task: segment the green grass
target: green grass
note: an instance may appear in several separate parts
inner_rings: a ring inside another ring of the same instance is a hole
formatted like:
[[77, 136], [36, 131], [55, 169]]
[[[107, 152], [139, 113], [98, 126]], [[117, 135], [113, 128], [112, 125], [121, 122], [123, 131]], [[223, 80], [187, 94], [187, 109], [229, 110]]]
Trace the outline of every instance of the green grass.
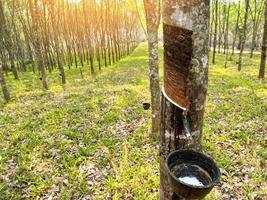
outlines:
[[[11, 75], [7, 78], [13, 101], [5, 105], [0, 96], [0, 199], [47, 199], [51, 197], [55, 199], [136, 199], [141, 200], [158, 199], [159, 175], [158, 141], [148, 137], [150, 126], [150, 112], [142, 109], [142, 102], [149, 102], [149, 89], [147, 59], [147, 48], [142, 44], [131, 56], [123, 59], [115, 65], [105, 68], [94, 76], [90, 76], [89, 67], [83, 67], [84, 79], [81, 79], [79, 70], [74, 67], [70, 70], [66, 69], [67, 83], [64, 87], [60, 85], [60, 77], [58, 72], [48, 75], [50, 91], [43, 91], [38, 76], [31, 73], [20, 73], [20, 81], [13, 81]], [[258, 81], [257, 76], [259, 61], [259, 55], [252, 59], [245, 57], [244, 66], [241, 72], [236, 71], [235, 56], [228, 67], [224, 68], [224, 55], [218, 55], [216, 65], [210, 65], [209, 88], [209, 93], [205, 118], [205, 126], [203, 136], [203, 147], [205, 152], [213, 156], [221, 168], [223, 186], [214, 190], [206, 199], [218, 199], [238, 197], [242, 199], [252, 199], [266, 195], [266, 169], [267, 99], [267, 86], [266, 81]], [[160, 54], [162, 58], [162, 48]]]

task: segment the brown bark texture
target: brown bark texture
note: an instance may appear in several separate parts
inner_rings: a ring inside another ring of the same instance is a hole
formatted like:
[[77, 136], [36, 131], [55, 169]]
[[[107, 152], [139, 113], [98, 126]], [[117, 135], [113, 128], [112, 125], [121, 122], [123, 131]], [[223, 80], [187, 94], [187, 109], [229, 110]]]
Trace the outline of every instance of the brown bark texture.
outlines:
[[229, 40], [228, 42], [229, 34], [229, 23], [230, 13], [231, 3], [229, 0], [228, 5], [227, 13], [226, 24], [225, 39], [225, 40], [224, 44], [226, 53], [225, 62], [225, 69], [227, 66], [228, 59], [229, 49]]
[[7, 87], [5, 78], [2, 65], [0, 63], [0, 85], [1, 85], [4, 98], [5, 102], [8, 102], [10, 99], [10, 95], [8, 90]]
[[249, 0], [245, 0], [245, 10], [243, 26], [242, 31], [240, 35], [240, 49], [238, 65], [238, 71], [241, 71], [242, 66], [243, 62], [243, 53], [245, 46], [247, 31], [247, 23], [249, 11]]
[[9, 27], [7, 26], [6, 17], [4, 11], [3, 3], [2, 0], [0, 0], [0, 30], [3, 36], [4, 40], [4, 45], [7, 50], [11, 66], [11, 69], [15, 79], [18, 80], [19, 78], [17, 70], [15, 64], [14, 52], [13, 52], [14, 47], [14, 43], [13, 43]]
[[160, 5], [158, 1], [154, 0], [144, 0], [144, 4], [146, 16], [147, 32], [148, 45], [149, 55], [149, 60], [150, 82], [151, 101], [152, 105], [152, 135], [157, 135], [159, 134], [160, 126], [160, 97], [159, 74], [159, 69], [158, 64], [159, 66], [158, 51], [158, 30], [160, 18], [159, 16], [160, 14]]
[[217, 40], [218, 24], [218, 0], [215, 0], [215, 18], [214, 27], [215, 31], [214, 32], [213, 47], [212, 63], [215, 64], [216, 48], [217, 44]]
[[267, 0], [265, 2], [265, 12], [264, 16], [265, 20], [264, 27], [263, 37], [262, 46], [261, 58], [261, 62], [260, 66], [259, 75], [258, 77], [262, 79], [264, 79], [265, 75], [266, 59], [267, 43]]
[[234, 36], [233, 38], [232, 49], [231, 58], [234, 54], [235, 50], [236, 40], [238, 32], [239, 24], [240, 17], [240, 13], [241, 1], [239, 0], [238, 5], [238, 10], [236, 23], [235, 28]]
[[[253, 23], [252, 32], [252, 39], [251, 43], [250, 58], [254, 57], [253, 56], [253, 55], [256, 45], [256, 39], [259, 27], [263, 12], [264, 8], [265, 1], [263, 1], [259, 2], [258, 0], [254, 0], [253, 5], [254, 3], [254, 9], [252, 13], [251, 11], [251, 18]], [[250, 10], [252, 10], [251, 7], [250, 5]]]

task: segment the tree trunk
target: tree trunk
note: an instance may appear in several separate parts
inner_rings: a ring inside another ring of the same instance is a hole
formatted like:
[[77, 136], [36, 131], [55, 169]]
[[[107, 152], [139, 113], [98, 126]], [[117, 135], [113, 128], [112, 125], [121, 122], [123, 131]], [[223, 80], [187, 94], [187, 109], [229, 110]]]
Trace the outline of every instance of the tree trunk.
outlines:
[[8, 53], [9, 59], [11, 63], [11, 69], [15, 79], [18, 80], [19, 78], [17, 70], [15, 65], [14, 50], [14, 46], [11, 35], [11, 31], [8, 26], [7, 23], [5, 14], [3, 5], [1, 0], [0, 1], [0, 22], [1, 26], [0, 31], [3, 36], [4, 39], [4, 43]]
[[[66, 82], [66, 77], [65, 73], [63, 60], [62, 57], [64, 54], [61, 49], [60, 46], [60, 33], [58, 28], [60, 25], [60, 18], [56, 16], [56, 12], [60, 13], [59, 12], [59, 5], [57, 5], [56, 2], [53, 2], [53, 4], [49, 5], [49, 8], [50, 14], [53, 20], [52, 21], [52, 27], [53, 33], [52, 31], [54, 38], [54, 46], [57, 60], [58, 66], [60, 73], [62, 84], [65, 84]], [[55, 8], [56, 4], [58, 7], [58, 10], [54, 10], [57, 8]], [[45, 3], [43, 1], [44, 5], [45, 7]]]
[[151, 102], [152, 104], [152, 135], [157, 135], [159, 134], [160, 126], [160, 96], [159, 75], [159, 70], [158, 63], [159, 65], [158, 52], [158, 37], [159, 17], [160, 13], [159, 15], [160, 10], [158, 1], [152, 0], [144, 0], [144, 5], [146, 14], [147, 34], [148, 39], [149, 59], [150, 81]]
[[[208, 63], [209, 41], [209, 1], [191, 0], [163, 0], [163, 7], [164, 41], [164, 86], [162, 102], [161, 121], [160, 148], [160, 200], [167, 200], [179, 198], [172, 192], [168, 182], [165, 161], [166, 157], [171, 151], [182, 148], [192, 148], [197, 150], [201, 150], [201, 142], [204, 110], [207, 91], [208, 79]], [[188, 121], [193, 134], [193, 139], [189, 141], [185, 138], [183, 127], [183, 120], [185, 117]]]
[[61, 50], [57, 49], [56, 50], [57, 58], [58, 62], [58, 66], [60, 71], [60, 73], [62, 84], [66, 84], [66, 77], [64, 68], [61, 58], [61, 53], [58, 52]]
[[267, 41], [267, 1], [265, 0], [265, 15], [264, 13], [265, 17], [264, 28], [263, 34], [262, 49], [261, 58], [261, 62], [260, 66], [259, 75], [258, 77], [262, 79], [264, 79], [265, 75], [265, 71], [266, 59]]
[[90, 52], [90, 59], [89, 57], [90, 61], [90, 66], [91, 74], [95, 74], [94, 65], [93, 58], [93, 54], [91, 49]]
[[[48, 90], [48, 86], [46, 78], [46, 73], [43, 58], [42, 45], [42, 41], [40, 37], [41, 33], [40, 15], [38, 7], [38, 1], [36, 0], [33, 1], [35, 2], [30, 1], [28, 2], [29, 4], [29, 11], [31, 15], [32, 21], [31, 19], [32, 33], [32, 42], [35, 50], [36, 60], [38, 65], [38, 69], [41, 76], [40, 79], [44, 88], [44, 89]], [[29, 18], [28, 14], [30, 14], [27, 11], [27, 18]]]
[[243, 53], [245, 46], [246, 38], [247, 26], [247, 22], [249, 11], [249, 0], [245, 0], [245, 13], [244, 20], [243, 29], [240, 37], [241, 41], [239, 57], [238, 67], [238, 71], [241, 71], [243, 60], [242, 55], [243, 57]]
[[240, 14], [241, 1], [239, 0], [238, 6], [238, 10], [236, 24], [234, 36], [232, 46], [232, 50], [231, 59], [233, 55], [234, 55], [236, 42], [237, 35], [239, 26]]
[[225, 64], [225, 69], [227, 66], [229, 51], [228, 34], [229, 36], [229, 21], [230, 15], [231, 1], [229, 0], [228, 5], [227, 13], [226, 24], [225, 39], [225, 47], [226, 51]]
[[213, 50], [212, 63], [215, 64], [216, 49], [217, 45], [217, 40], [218, 24], [218, 0], [215, 0], [215, 16], [214, 29], [215, 29], [214, 33], [213, 46]]
[[4, 98], [5, 102], [8, 102], [10, 100], [10, 96], [9, 92], [7, 88], [6, 82], [3, 69], [2, 65], [0, 63], [0, 85], [1, 85]]
[[223, 52], [225, 55], [226, 51], [226, 31], [227, 15], [227, 6], [225, 1], [223, 4], [223, 21], [222, 34], [224, 38], [222, 39], [224, 39], [223, 44]]
[[258, 32], [259, 27], [262, 17], [264, 10], [265, 1], [263, 0], [259, 2], [256, 0], [254, 0], [254, 11], [252, 15], [253, 27], [252, 43], [251, 47], [250, 58], [254, 57], [253, 56], [254, 51], [257, 45], [256, 44], [257, 37], [259, 30]]
[[209, 44], [210, 48], [212, 48], [212, 38], [213, 34], [212, 36], [213, 32], [213, 27], [214, 21], [215, 15], [214, 17], [215, 7], [213, 2], [215, 2], [211, 0], [211, 8], [212, 6], [211, 11], [211, 20], [210, 29]]
[[218, 9], [218, 53], [221, 53], [221, 46], [222, 32], [222, 23], [221, 14], [221, 10], [220, 1], [218, 1], [219, 6]]
[[253, 31], [251, 45], [250, 58], [254, 57], [253, 56], [254, 51], [255, 47], [256, 35], [257, 34], [256, 23], [257, 22], [253, 21]]

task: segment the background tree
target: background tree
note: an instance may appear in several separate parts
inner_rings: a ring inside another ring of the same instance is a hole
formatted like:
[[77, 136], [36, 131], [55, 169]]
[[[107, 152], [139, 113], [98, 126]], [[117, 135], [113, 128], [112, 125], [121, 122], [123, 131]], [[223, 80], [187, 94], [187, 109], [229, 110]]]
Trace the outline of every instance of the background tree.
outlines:
[[262, 43], [262, 44], [261, 61], [259, 73], [259, 76], [257, 77], [264, 79], [265, 75], [266, 59], [267, 43], [267, 0], [265, 0], [265, 6], [264, 21], [265, 21], [264, 23], [264, 27]]
[[240, 71], [242, 67], [243, 60], [242, 59], [243, 53], [245, 46], [247, 31], [247, 23], [249, 12], [249, 0], [245, 0], [245, 10], [244, 17], [243, 26], [240, 36], [240, 49], [238, 65], [238, 70]]
[[147, 35], [149, 55], [149, 59], [150, 81], [151, 100], [152, 104], [152, 134], [154, 135], [158, 135], [160, 128], [160, 95], [159, 76], [159, 72], [158, 45], [158, 30], [160, 22], [160, 18], [161, 8], [160, 0], [154, 1], [156, 0], [144, 0], [144, 5], [146, 17], [147, 31]]
[[5, 102], [8, 102], [10, 99], [10, 95], [8, 90], [7, 87], [5, 78], [3, 68], [0, 62], [0, 82], [2, 89], [3, 94]]
[[214, 13], [215, 18], [214, 25], [214, 32], [213, 47], [212, 62], [214, 64], [215, 64], [216, 54], [217, 40], [218, 24], [218, 0], [214, 0], [215, 2], [215, 7], [214, 5], [215, 12], [214, 10], [215, 15]]
[[[14, 51], [15, 47], [14, 46], [14, 42], [13, 42], [10, 28], [10, 24], [7, 23], [5, 14], [4, 9], [3, 1], [1, 0], [0, 1], [0, 21], [2, 34], [4, 38], [4, 44], [6, 49], [8, 53], [9, 58], [11, 66], [11, 69], [13, 73], [15, 79], [19, 79], [18, 73], [15, 64], [15, 60]], [[11, 19], [12, 21], [15, 19]]]
[[255, 0], [249, 3], [250, 11], [251, 11], [250, 13], [253, 26], [252, 25], [252, 30], [251, 45], [250, 58], [252, 58], [256, 46], [255, 42], [256, 43], [257, 32], [259, 31], [259, 27], [262, 17], [264, 6], [264, 0]]
[[237, 37], [239, 28], [240, 14], [241, 0], [239, 0], [238, 3], [237, 14], [235, 26], [234, 31], [232, 46], [232, 50], [231, 57], [232, 59], [233, 54], [234, 56], [235, 50], [236, 41]]
[[[103, 66], [107, 66], [118, 61], [132, 52], [138, 44], [138, 24], [136, 10], [132, 7], [131, 3], [125, 0], [105, 0], [101, 1], [91, 0], [72, 1], [66, 0], [9, 0], [5, 1], [1, 0], [0, 5], [0, 20], [1, 26], [0, 30], [3, 34], [3, 44], [5, 48], [1, 50], [1, 57], [4, 72], [9, 75], [10, 67], [15, 79], [18, 79], [20, 72], [31, 71], [36, 74], [36, 78], [42, 83], [43, 88], [48, 89], [48, 84], [49, 80], [47, 75], [49, 72], [49, 77], [54, 76], [54, 71], [58, 70], [57, 76], [60, 77], [62, 84], [65, 84], [67, 80], [66, 73], [66, 66], [70, 69], [74, 66], [82, 73], [86, 65], [93, 75], [96, 70], [96, 64], [100, 72]], [[124, 9], [120, 9], [121, 5]]]
[[228, 0], [228, 4], [226, 16], [226, 27], [224, 39], [224, 51], [226, 54], [225, 63], [225, 67], [227, 67], [228, 56], [229, 52], [229, 22], [230, 16], [231, 2], [232, 1]]
[[[223, 48], [223, 54], [226, 54], [225, 59], [225, 65], [226, 67], [229, 56], [227, 53], [227, 49], [231, 46], [231, 55], [229, 60], [233, 61], [235, 49], [241, 50], [241, 54], [238, 51], [239, 55], [244, 53], [244, 50], [250, 48], [250, 57], [252, 58], [254, 51], [258, 49], [261, 44], [262, 36], [259, 31], [263, 26], [263, 18], [264, 0], [254, 0], [250, 1], [242, 0], [237, 1], [227, 0], [222, 0], [218, 1], [214, 0], [211, 7], [212, 19], [210, 29], [210, 36], [214, 37], [210, 39], [210, 44], [214, 53], [212, 53], [212, 61], [216, 59], [216, 49], [219, 54]], [[216, 14], [217, 16], [217, 24], [216, 21]], [[243, 29], [245, 25], [246, 30]], [[243, 41], [245, 41], [244, 46]], [[244, 48], [241, 48], [242, 45]], [[242, 59], [242, 56], [239, 57]]]

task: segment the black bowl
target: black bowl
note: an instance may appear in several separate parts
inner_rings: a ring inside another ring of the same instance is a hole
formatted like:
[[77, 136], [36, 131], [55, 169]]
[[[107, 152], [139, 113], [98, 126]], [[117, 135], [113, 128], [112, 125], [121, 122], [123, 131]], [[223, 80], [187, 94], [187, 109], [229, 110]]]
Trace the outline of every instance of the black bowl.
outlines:
[[179, 196], [183, 198], [190, 199], [202, 199], [211, 191], [213, 187], [220, 184], [220, 170], [216, 164], [211, 158], [204, 154], [193, 150], [178, 150], [169, 154], [166, 160], [166, 165], [168, 172], [169, 181], [174, 192]]

